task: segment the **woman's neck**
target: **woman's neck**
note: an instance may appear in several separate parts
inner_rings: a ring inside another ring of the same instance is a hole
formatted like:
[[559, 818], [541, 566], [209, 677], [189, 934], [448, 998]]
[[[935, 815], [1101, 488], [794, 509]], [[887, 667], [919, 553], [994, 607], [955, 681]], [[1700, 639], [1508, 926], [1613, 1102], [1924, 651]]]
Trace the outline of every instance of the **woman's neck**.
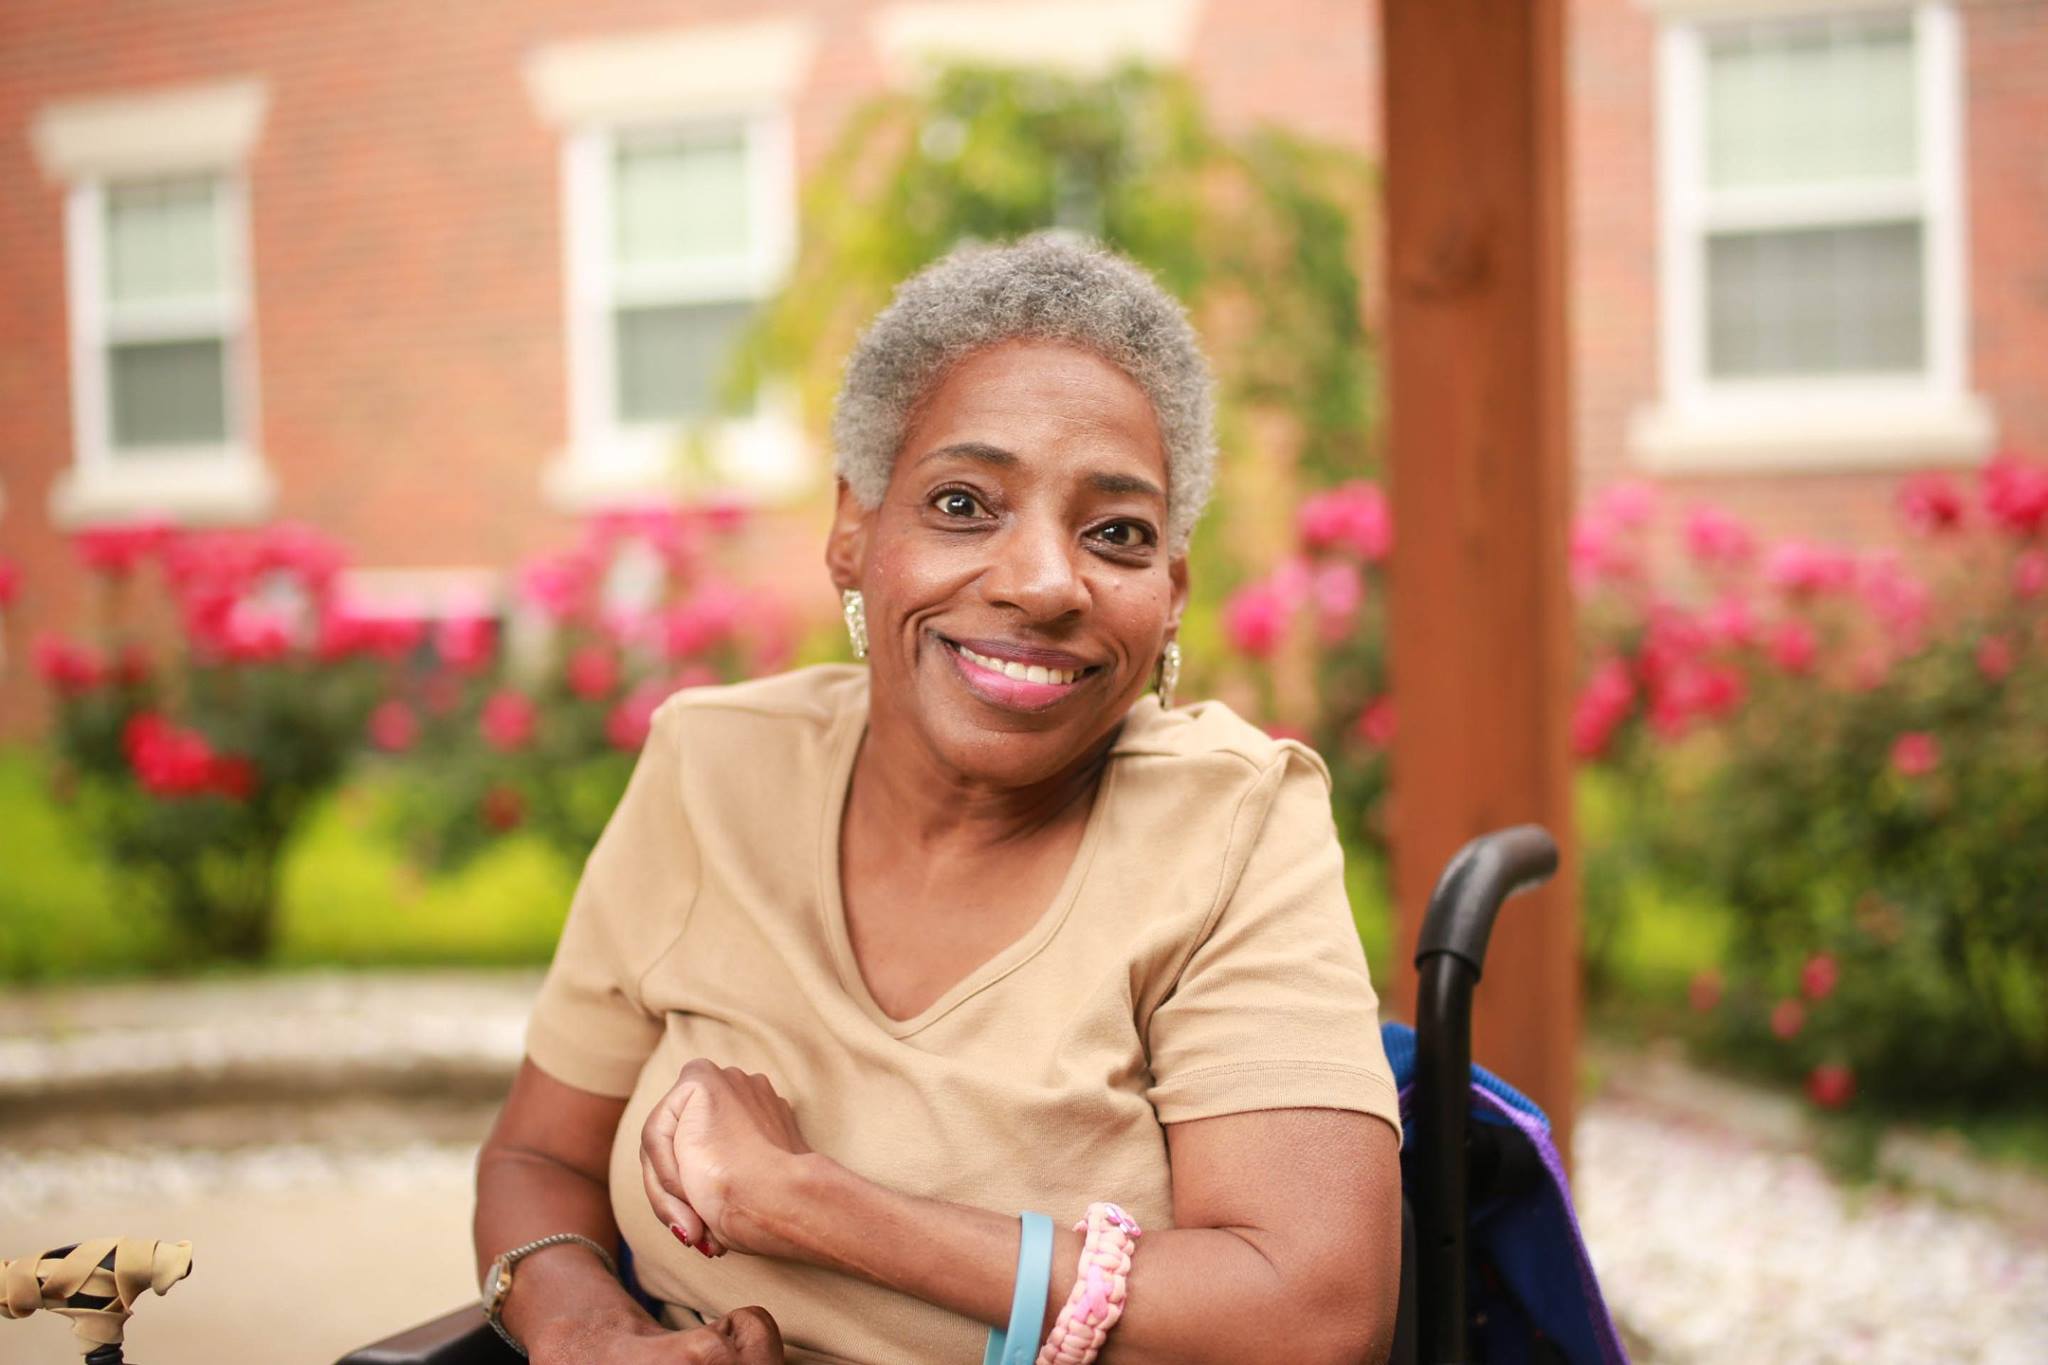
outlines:
[[1004, 785], [967, 773], [941, 759], [906, 720], [882, 710], [872, 713], [854, 764], [849, 799], [849, 815], [872, 828], [888, 828], [892, 840], [919, 849], [950, 846], [964, 851], [996, 847], [1027, 838], [1087, 810], [1120, 727], [1113, 728], [1071, 765], [1042, 779], [1018, 785]]

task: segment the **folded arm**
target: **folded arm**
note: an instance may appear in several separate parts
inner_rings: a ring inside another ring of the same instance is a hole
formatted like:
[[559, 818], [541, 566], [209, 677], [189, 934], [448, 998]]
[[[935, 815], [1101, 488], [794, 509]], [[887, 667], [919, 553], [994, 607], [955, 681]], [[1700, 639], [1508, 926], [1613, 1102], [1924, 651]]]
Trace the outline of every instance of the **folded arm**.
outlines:
[[[1110, 1365], [1193, 1365], [1284, 1357], [1306, 1365], [1382, 1360], [1390, 1342], [1400, 1269], [1398, 1142], [1390, 1126], [1368, 1115], [1336, 1110], [1281, 1109], [1201, 1119], [1168, 1126], [1175, 1227], [1145, 1231], [1133, 1259], [1127, 1307], [1101, 1358]], [[889, 1190], [787, 1140], [792, 1130], [761, 1102], [765, 1081], [693, 1061], [648, 1124], [643, 1143], [650, 1198], [666, 1221], [704, 1229], [725, 1248], [790, 1257], [860, 1277], [991, 1324], [1007, 1324], [1018, 1257], [1016, 1211], [988, 1211]], [[1056, 1233], [1052, 1286], [1042, 1330], [1048, 1329], [1073, 1284], [1082, 1237], [1065, 1227]]]

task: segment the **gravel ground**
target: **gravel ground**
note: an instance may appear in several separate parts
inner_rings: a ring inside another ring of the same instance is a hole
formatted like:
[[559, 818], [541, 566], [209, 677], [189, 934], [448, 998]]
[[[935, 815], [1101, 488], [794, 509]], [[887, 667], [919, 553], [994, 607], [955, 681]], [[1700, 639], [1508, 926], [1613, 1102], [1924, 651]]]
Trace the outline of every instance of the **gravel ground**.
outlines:
[[[438, 1304], [463, 1284], [470, 1165], [500, 1088], [516, 1062], [536, 978], [531, 972], [368, 976], [311, 975], [216, 983], [16, 993], [0, 1005], [0, 1229], [73, 1229], [71, 1237], [189, 1225], [226, 1205], [239, 1209], [235, 1254], [258, 1255], [257, 1225], [283, 1247], [320, 1244], [324, 1275], [358, 1264], [365, 1274], [390, 1274], [391, 1240], [374, 1219], [416, 1218], [449, 1240], [431, 1263], [448, 1281], [421, 1295], [422, 1306]], [[1803, 1151], [1804, 1121], [1798, 1104], [1687, 1070], [1667, 1056], [1602, 1055], [1605, 1089], [1579, 1112], [1577, 1196], [1590, 1250], [1617, 1318], [1645, 1361], [1977, 1362], [2037, 1365], [2048, 1358], [2048, 1190], [2038, 1178], [1988, 1168], [1948, 1151], [1941, 1156], [1940, 1193], [1841, 1188]], [[335, 1198], [372, 1220], [359, 1231], [293, 1223]], [[383, 1307], [323, 1324], [331, 1342], [393, 1325]], [[195, 1341], [209, 1331], [203, 1296], [192, 1297]]]
[[1612, 1310], [1654, 1362], [1982, 1362], [1986, 1365], [2037, 1365], [2048, 1360], [2048, 1239], [1933, 1197], [1841, 1188], [1808, 1156], [1781, 1151], [1742, 1132], [1701, 1127], [1693, 1117], [1617, 1100], [1593, 1102], [1582, 1111], [1576, 1135], [1576, 1197], [1589, 1247]]

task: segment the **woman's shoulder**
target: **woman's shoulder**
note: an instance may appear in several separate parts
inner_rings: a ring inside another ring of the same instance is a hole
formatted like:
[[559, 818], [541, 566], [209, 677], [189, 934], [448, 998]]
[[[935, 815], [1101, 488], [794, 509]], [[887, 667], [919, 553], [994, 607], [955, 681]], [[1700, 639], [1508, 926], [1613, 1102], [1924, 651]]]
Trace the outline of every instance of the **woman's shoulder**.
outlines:
[[1184, 779], [1208, 772], [1218, 782], [1251, 784], [1278, 771], [1314, 778], [1329, 787], [1329, 771], [1315, 750], [1294, 739], [1274, 736], [1248, 721], [1221, 700], [1196, 701], [1168, 710], [1160, 708], [1156, 697], [1149, 694], [1132, 708], [1111, 754], [1119, 758], [1152, 760]]
[[770, 724], [783, 723], [799, 728], [830, 727], [867, 704], [867, 677], [865, 669], [845, 664], [828, 664], [805, 667], [729, 684], [683, 688], [667, 697], [654, 712], [656, 727], [676, 730], [727, 725], [741, 718], [753, 718]]

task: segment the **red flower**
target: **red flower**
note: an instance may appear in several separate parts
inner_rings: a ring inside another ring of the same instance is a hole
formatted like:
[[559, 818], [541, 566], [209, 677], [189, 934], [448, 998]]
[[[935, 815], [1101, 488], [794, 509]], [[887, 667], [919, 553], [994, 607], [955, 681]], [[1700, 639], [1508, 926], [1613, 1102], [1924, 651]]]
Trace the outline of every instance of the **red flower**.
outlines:
[[199, 732], [177, 727], [157, 713], [139, 712], [130, 718], [123, 730], [123, 752], [142, 787], [154, 795], [172, 797], [200, 794], [214, 788], [219, 776], [219, 759]]
[[1610, 658], [1597, 666], [1576, 700], [1570, 724], [1570, 737], [1574, 754], [1582, 759], [1596, 757], [1605, 751], [1615, 731], [1633, 709], [1637, 687], [1626, 662], [1618, 658]]
[[1845, 1107], [1853, 1098], [1855, 1091], [1854, 1073], [1847, 1065], [1839, 1063], [1823, 1063], [1813, 1068], [1807, 1079], [1806, 1091], [1813, 1103], [1824, 1109], [1839, 1109]]
[[2041, 595], [2048, 587], [2048, 551], [2030, 549], [2019, 554], [2014, 561], [2011, 580], [2014, 596], [2023, 599], [2029, 599]]
[[91, 527], [80, 530], [73, 539], [80, 557], [90, 570], [116, 577], [127, 576], [145, 559], [168, 541], [171, 533], [167, 525], [158, 521], [141, 521], [132, 523]]
[[418, 740], [419, 724], [413, 709], [401, 700], [387, 699], [374, 708], [368, 720], [368, 733], [374, 745], [388, 752], [403, 752], [411, 748]]
[[645, 742], [651, 727], [652, 714], [666, 696], [659, 684], [641, 683], [615, 705], [607, 717], [606, 728], [607, 739], [614, 747], [628, 752], [637, 751]]
[[1940, 752], [1937, 740], [1930, 733], [1917, 731], [1900, 735], [1892, 747], [1890, 761], [1895, 770], [1908, 777], [1917, 778], [1932, 772], [1939, 762]]
[[533, 702], [524, 693], [508, 690], [495, 693], [486, 702], [481, 713], [481, 729], [487, 741], [500, 751], [511, 752], [523, 748], [531, 741], [536, 727], [537, 711]]
[[1391, 513], [1385, 494], [1377, 485], [1356, 480], [1305, 498], [1297, 513], [1297, 529], [1304, 544], [1311, 549], [1347, 549], [1369, 564], [1383, 561], [1392, 549], [1393, 528]]
[[1845, 551], [1798, 540], [1790, 540], [1773, 547], [1764, 567], [1765, 579], [1774, 587], [1791, 596], [1812, 596], [1845, 589], [1856, 581], [1857, 567], [1854, 557]]
[[668, 611], [663, 622], [663, 644], [667, 658], [674, 660], [700, 655], [733, 638], [749, 613], [749, 604], [744, 593], [724, 583], [708, 581], [699, 585], [689, 598]]
[[619, 684], [619, 670], [615, 654], [606, 646], [590, 644], [576, 649], [567, 661], [566, 678], [571, 691], [585, 700], [599, 700], [609, 695]]
[[208, 784], [213, 791], [231, 801], [246, 800], [256, 787], [257, 773], [253, 764], [246, 758], [232, 755], [220, 755], [215, 758]]
[[1364, 579], [1358, 567], [1348, 561], [1338, 560], [1323, 564], [1315, 572], [1310, 592], [1317, 608], [1319, 633], [1326, 642], [1335, 643], [1342, 640], [1349, 631], [1365, 596]]
[[98, 653], [86, 646], [76, 644], [53, 634], [43, 634], [38, 637], [33, 647], [34, 664], [40, 678], [54, 690], [63, 695], [75, 695], [95, 689], [105, 679], [106, 669]]
[[1721, 974], [1716, 969], [1708, 968], [1697, 973], [1691, 980], [1688, 990], [1689, 1003], [1695, 1012], [1708, 1013], [1717, 1007], [1724, 995], [1724, 983]]
[[1233, 649], [1255, 658], [1270, 657], [1285, 637], [1291, 615], [1291, 608], [1277, 587], [1270, 582], [1260, 581], [1241, 587], [1226, 603], [1223, 612], [1222, 627], [1227, 641]]
[[2048, 466], [2024, 463], [2014, 453], [2001, 455], [1985, 468], [1982, 478], [1983, 495], [1986, 511], [1997, 525], [2016, 536], [2032, 536], [2048, 524]]
[[1933, 534], [1961, 526], [1965, 512], [1965, 500], [1960, 490], [1944, 475], [1930, 474], [1909, 479], [1899, 490], [1899, 503], [1902, 514], [1910, 528], [1921, 534]]
[[2014, 665], [2014, 656], [2011, 643], [2006, 637], [1999, 635], [1988, 635], [1981, 639], [1975, 652], [1975, 661], [1982, 678], [1991, 683], [2000, 682], [2009, 675]]
[[1803, 965], [1800, 976], [1801, 993], [1810, 1001], [1817, 1002], [1823, 1000], [1833, 992], [1837, 983], [1838, 969], [1835, 959], [1827, 953], [1818, 953], [1809, 957]]
[[582, 599], [597, 578], [597, 564], [593, 556], [572, 551], [568, 554], [531, 561], [520, 573], [519, 591], [522, 598], [538, 608], [553, 621], [562, 622], [573, 615]]
[[18, 593], [20, 574], [16, 565], [4, 557], [0, 557], [0, 609], [4, 609], [13, 602]]
[[480, 816], [487, 827], [497, 832], [508, 831], [522, 824], [525, 814], [525, 801], [516, 789], [501, 784], [493, 786], [486, 791], [480, 803]]
[[1796, 618], [1782, 621], [1773, 628], [1767, 643], [1767, 654], [1774, 665], [1787, 674], [1799, 676], [1812, 672], [1818, 653], [1818, 639], [1811, 626]]
[[1770, 1031], [1781, 1040], [1789, 1040], [1801, 1032], [1805, 1023], [1805, 1010], [1799, 1001], [1787, 998], [1780, 1001], [1773, 1007], [1769, 1021]]
[[490, 618], [479, 615], [464, 615], [447, 618], [442, 623], [437, 636], [437, 649], [441, 657], [451, 668], [464, 673], [479, 671], [489, 663], [493, 652], [495, 625]]
[[1687, 551], [1695, 561], [1706, 567], [1738, 567], [1754, 557], [1756, 546], [1754, 536], [1747, 526], [1721, 509], [1700, 505], [1688, 511], [1684, 526], [1684, 535]]
[[1392, 696], [1381, 695], [1371, 700], [1362, 710], [1354, 723], [1353, 733], [1373, 748], [1382, 749], [1389, 747], [1394, 739], [1396, 727], [1396, 714]]

